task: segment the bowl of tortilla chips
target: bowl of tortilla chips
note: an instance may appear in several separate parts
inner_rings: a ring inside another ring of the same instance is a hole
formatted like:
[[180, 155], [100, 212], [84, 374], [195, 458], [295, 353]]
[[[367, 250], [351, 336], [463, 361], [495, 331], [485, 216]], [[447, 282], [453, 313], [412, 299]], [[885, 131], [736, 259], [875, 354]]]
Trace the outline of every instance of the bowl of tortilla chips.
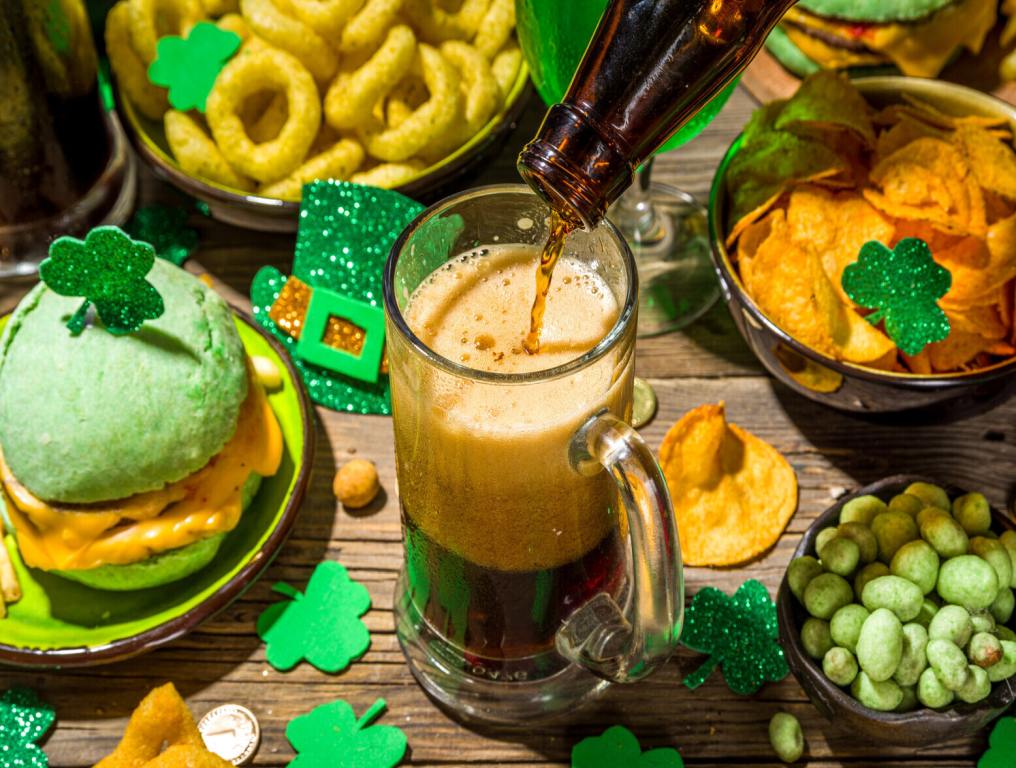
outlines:
[[[793, 98], [769, 103], [757, 110], [718, 167], [710, 197], [710, 232], [714, 262], [733, 319], [749, 346], [772, 375], [800, 394], [839, 409], [858, 412], [896, 412], [931, 407], [959, 397], [985, 398], [1016, 382], [1016, 152], [1013, 148], [1016, 108], [980, 92], [943, 81], [900, 77], [875, 77], [850, 81], [830, 71], [808, 77]], [[877, 301], [843, 276], [864, 267], [868, 287], [877, 286]], [[901, 258], [920, 250], [923, 261]]]

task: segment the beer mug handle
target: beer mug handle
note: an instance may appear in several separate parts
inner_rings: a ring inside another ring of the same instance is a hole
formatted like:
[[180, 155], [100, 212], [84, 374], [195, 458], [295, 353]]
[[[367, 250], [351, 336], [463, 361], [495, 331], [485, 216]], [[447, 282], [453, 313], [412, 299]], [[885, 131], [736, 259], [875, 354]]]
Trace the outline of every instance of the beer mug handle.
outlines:
[[683, 621], [683, 576], [680, 546], [666, 481], [650, 450], [639, 434], [629, 425], [607, 412], [601, 412], [586, 422], [573, 439], [570, 450], [570, 460], [575, 471], [588, 476], [607, 470], [616, 482], [626, 518], [632, 555], [630, 573], [633, 583], [627, 613], [606, 593], [599, 594], [574, 612], [558, 632], [556, 642], [559, 653], [603, 678], [616, 682], [632, 682], [642, 678], [667, 661], [677, 645]]

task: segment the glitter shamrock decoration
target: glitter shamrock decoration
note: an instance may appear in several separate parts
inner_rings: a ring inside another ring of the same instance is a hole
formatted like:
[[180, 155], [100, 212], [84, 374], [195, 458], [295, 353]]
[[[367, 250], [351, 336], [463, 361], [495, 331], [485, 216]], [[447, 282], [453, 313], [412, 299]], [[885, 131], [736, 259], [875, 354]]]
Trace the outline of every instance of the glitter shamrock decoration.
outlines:
[[916, 238], [904, 238], [892, 250], [877, 241], [870, 241], [861, 246], [858, 261], [844, 268], [841, 280], [843, 288], [851, 300], [863, 307], [876, 310], [865, 318], [874, 326], [884, 320], [886, 333], [905, 354], [915, 356], [928, 344], [944, 340], [950, 332], [949, 319], [936, 302], [950, 289], [952, 279], [950, 271], [935, 262], [926, 242]]
[[977, 765], [978, 768], [1010, 768], [1014, 765], [1016, 752], [1016, 718], [1006, 716], [997, 721], [989, 738], [989, 749], [984, 752]]
[[197, 246], [199, 233], [187, 226], [188, 213], [184, 208], [159, 205], [154, 205], [137, 209], [125, 227], [127, 234], [134, 238], [151, 244], [159, 257], [179, 266], [187, 259]]
[[0, 766], [7, 768], [45, 768], [49, 765], [46, 755], [36, 743], [43, 737], [53, 724], [55, 717], [53, 708], [42, 702], [33, 690], [17, 686], [6, 691], [0, 697]]
[[778, 681], [790, 674], [783, 652], [777, 641], [778, 629], [776, 608], [763, 584], [754, 579], [744, 582], [733, 596], [729, 597], [716, 588], [706, 587], [694, 596], [686, 612], [685, 625], [681, 640], [685, 646], [695, 651], [711, 654], [709, 660], [685, 678], [684, 684], [691, 690], [701, 685], [718, 665], [722, 665], [723, 676], [728, 686], [734, 693], [745, 695], [757, 692], [766, 681]]
[[639, 742], [635, 736], [625, 727], [617, 725], [609, 728], [600, 736], [587, 738], [573, 747], [571, 758], [572, 768], [648, 768], [683, 768], [684, 764], [680, 754], [673, 748], [660, 748], [642, 752]]
[[153, 84], [169, 88], [168, 96], [169, 102], [175, 109], [183, 111], [194, 109], [204, 113], [207, 98], [220, 71], [239, 48], [242, 41], [239, 35], [222, 29], [212, 22], [199, 22], [190, 31], [186, 38], [170, 35], [159, 38], [156, 48], [156, 57], [149, 66], [148, 77]]
[[341, 699], [317, 707], [309, 713], [291, 720], [286, 729], [286, 736], [298, 756], [289, 764], [290, 768], [393, 768], [403, 759], [407, 746], [407, 738], [397, 726], [370, 725], [386, 709], [386, 702], [379, 698], [361, 718], [357, 719], [353, 708]]
[[117, 227], [103, 226], [92, 229], [83, 241], [72, 237], [60, 237], [50, 245], [48, 258], [40, 264], [40, 279], [54, 292], [63, 296], [84, 297], [84, 301], [66, 324], [74, 336], [83, 332], [89, 306], [93, 305], [106, 330], [115, 336], [139, 331], [144, 321], [159, 318], [165, 311], [163, 300], [154, 286], [144, 278], [154, 265], [155, 251], [150, 244], [133, 240]]
[[285, 583], [275, 584], [272, 589], [292, 599], [269, 606], [257, 620], [257, 632], [267, 646], [266, 657], [271, 666], [283, 671], [289, 670], [304, 659], [323, 672], [334, 673], [346, 668], [351, 661], [364, 655], [370, 643], [369, 631], [359, 618], [370, 608], [371, 602], [367, 588], [350, 579], [344, 566], [335, 561], [325, 561], [316, 566], [304, 594]]

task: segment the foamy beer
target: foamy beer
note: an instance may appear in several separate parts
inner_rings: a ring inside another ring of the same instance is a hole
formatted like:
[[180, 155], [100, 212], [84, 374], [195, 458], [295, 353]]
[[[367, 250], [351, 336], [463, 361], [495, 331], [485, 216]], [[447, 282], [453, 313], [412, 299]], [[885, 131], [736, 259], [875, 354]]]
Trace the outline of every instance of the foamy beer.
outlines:
[[470, 717], [512, 723], [566, 709], [602, 690], [610, 681], [629, 682], [645, 676], [669, 657], [679, 637], [683, 610], [680, 550], [666, 486], [650, 451], [627, 422], [631, 414], [637, 290], [634, 262], [621, 236], [608, 224], [569, 236], [549, 289], [539, 352], [531, 355], [522, 347], [530, 322], [540, 250], [547, 239], [549, 208], [524, 186], [508, 185], [475, 190], [447, 199], [422, 214], [397, 241], [385, 270], [384, 289], [399, 490], [406, 557], [396, 596], [397, 632], [415, 677], [432, 696]]

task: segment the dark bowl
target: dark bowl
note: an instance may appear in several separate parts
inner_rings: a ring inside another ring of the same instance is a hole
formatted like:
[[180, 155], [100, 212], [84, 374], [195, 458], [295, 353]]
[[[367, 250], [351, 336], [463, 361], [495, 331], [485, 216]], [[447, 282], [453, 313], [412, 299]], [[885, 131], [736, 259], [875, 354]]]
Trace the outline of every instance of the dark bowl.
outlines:
[[[742, 137], [737, 136], [715, 173], [710, 194], [709, 229], [713, 261], [728, 308], [739, 331], [753, 352], [772, 375], [794, 391], [810, 399], [844, 411], [879, 413], [889, 413], [931, 408], [956, 399], [982, 400], [996, 395], [1016, 383], [1016, 358], [970, 372], [924, 375], [881, 371], [835, 360], [809, 348], [789, 335], [769, 319], [748, 295], [724, 245], [726, 212], [725, 175], [731, 161], [741, 147]], [[1004, 117], [1016, 128], [1016, 107], [972, 89], [943, 81], [901, 77], [874, 77], [855, 80], [854, 84], [875, 108], [901, 102], [901, 94], [909, 94], [952, 114], [979, 114]]]
[[[801, 643], [800, 628], [808, 617], [807, 610], [794, 598], [785, 573], [777, 597], [780, 641], [792, 672], [815, 706], [824, 716], [858, 738], [901, 745], [922, 746], [973, 735], [1002, 714], [1016, 701], [1016, 676], [994, 684], [988, 698], [976, 704], [959, 703], [942, 710], [922, 708], [906, 713], [885, 713], [866, 708], [825, 676], [819, 663], [807, 655]], [[887, 501], [914, 482], [937, 482], [932, 479], [914, 475], [895, 475], [881, 480], [842, 497], [809, 527], [794, 553], [794, 558], [806, 555], [815, 556], [815, 540], [821, 530], [837, 523], [842, 505], [856, 497], [870, 494]], [[1016, 530], [1016, 523], [993, 507], [994, 530]], [[942, 485], [952, 499], [967, 492], [954, 486]], [[1012, 629], [1016, 624], [1015, 615], [1008, 624]]]

